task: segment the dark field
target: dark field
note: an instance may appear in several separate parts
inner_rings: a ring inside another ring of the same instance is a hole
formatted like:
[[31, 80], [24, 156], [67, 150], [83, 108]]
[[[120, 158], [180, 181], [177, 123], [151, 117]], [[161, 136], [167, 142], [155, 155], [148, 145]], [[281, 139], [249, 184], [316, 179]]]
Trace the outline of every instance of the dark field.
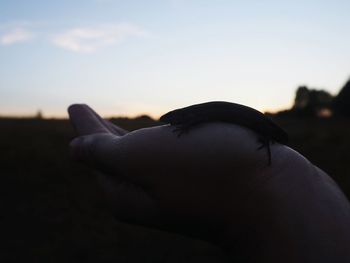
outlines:
[[[120, 223], [114, 220], [103, 201], [103, 196], [96, 184], [94, 175], [89, 170], [70, 162], [68, 152], [68, 143], [75, 135], [68, 121], [62, 120], [17, 119], [0, 119], [1, 199], [0, 203], [1, 215], [1, 244], [0, 262], [219, 262], [225, 260], [220, 250], [205, 243], [178, 236]], [[348, 153], [350, 145], [350, 120], [334, 119], [278, 119], [277, 122], [286, 129], [290, 136], [290, 146], [301, 153], [335, 179], [349, 198], [350, 196], [350, 157]], [[114, 122], [129, 130], [156, 125], [152, 120], [145, 117], [132, 120], [115, 118]]]

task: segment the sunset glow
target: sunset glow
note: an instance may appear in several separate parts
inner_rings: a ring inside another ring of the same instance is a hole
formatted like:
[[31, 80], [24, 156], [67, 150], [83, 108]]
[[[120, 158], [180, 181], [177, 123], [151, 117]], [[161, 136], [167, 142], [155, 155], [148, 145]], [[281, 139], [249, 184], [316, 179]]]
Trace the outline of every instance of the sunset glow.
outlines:
[[73, 103], [88, 103], [104, 116], [151, 114], [154, 118], [171, 109], [205, 101], [222, 100], [245, 104], [263, 111], [277, 111], [291, 106], [296, 88], [302, 84], [313, 88], [326, 89], [335, 95], [350, 76], [350, 36], [348, 32], [350, 24], [350, 1], [292, 1], [287, 3], [279, 1], [181, 0], [122, 1], [110, 0], [49, 1], [37, 0], [31, 1], [15, 0], [0, 2], [0, 115], [12, 115], [23, 116], [34, 115], [39, 109], [48, 117], [66, 117], [66, 107]]

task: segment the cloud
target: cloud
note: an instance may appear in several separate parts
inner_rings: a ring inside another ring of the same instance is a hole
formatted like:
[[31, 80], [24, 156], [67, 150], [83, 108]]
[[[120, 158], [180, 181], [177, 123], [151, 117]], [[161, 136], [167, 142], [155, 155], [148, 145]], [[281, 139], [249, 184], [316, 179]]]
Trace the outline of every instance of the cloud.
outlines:
[[10, 45], [18, 43], [26, 42], [32, 39], [33, 37], [33, 33], [26, 29], [21, 27], [14, 27], [16, 28], [7, 29], [2, 33], [0, 33], [0, 44], [3, 45]]
[[82, 27], [74, 28], [70, 29], [63, 33], [54, 35], [52, 38], [52, 43], [57, 46], [65, 49], [77, 52], [86, 53], [90, 53], [95, 51], [101, 48], [118, 44], [130, 38], [135, 37], [143, 37], [148, 36], [146, 32], [136, 26], [130, 24], [122, 23], [122, 24], [93, 27]]

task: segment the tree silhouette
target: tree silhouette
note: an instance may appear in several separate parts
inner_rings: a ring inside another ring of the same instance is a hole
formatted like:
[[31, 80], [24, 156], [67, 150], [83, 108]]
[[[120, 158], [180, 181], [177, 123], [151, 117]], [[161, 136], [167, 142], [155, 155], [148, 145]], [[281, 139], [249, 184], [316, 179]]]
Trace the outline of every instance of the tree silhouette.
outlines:
[[292, 111], [296, 112], [298, 115], [305, 116], [317, 116], [322, 111], [326, 109], [330, 109], [333, 97], [330, 93], [324, 90], [309, 89], [305, 86], [300, 86], [297, 90]]
[[340, 115], [350, 117], [350, 78], [335, 98], [332, 106], [333, 110], [336, 115]]
[[35, 115], [35, 118], [38, 119], [42, 119], [43, 117], [43, 112], [39, 109]]

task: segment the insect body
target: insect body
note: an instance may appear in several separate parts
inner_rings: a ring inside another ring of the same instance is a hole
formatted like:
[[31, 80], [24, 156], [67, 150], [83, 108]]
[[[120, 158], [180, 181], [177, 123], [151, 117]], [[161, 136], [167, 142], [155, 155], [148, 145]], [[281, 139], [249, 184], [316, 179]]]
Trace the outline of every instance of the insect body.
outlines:
[[285, 145], [288, 141], [288, 137], [287, 133], [273, 122], [272, 120], [262, 113], [250, 107], [234, 103], [218, 101], [213, 102], [209, 102], [190, 106], [174, 110], [167, 113], [160, 118], [160, 121], [166, 123], [176, 126], [175, 131], [178, 131], [180, 136], [183, 133], [188, 131], [195, 126], [202, 123], [213, 122], [218, 121], [237, 124], [248, 128], [258, 133], [261, 137], [260, 142], [263, 144], [257, 149], [260, 149], [266, 146], [268, 151], [269, 165], [271, 164], [271, 158], [270, 143], [277, 142]]

